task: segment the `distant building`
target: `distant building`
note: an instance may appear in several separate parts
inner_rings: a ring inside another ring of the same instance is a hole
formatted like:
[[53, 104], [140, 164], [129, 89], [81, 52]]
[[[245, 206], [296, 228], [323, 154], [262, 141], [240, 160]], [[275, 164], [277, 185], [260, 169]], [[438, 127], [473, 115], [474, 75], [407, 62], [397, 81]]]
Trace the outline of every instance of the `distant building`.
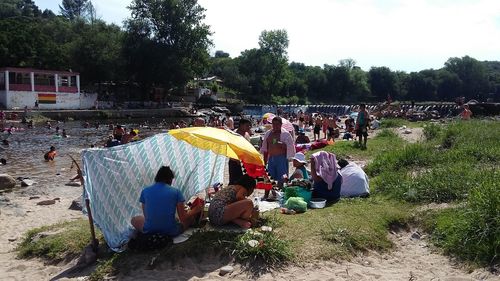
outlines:
[[75, 72], [61, 71], [42, 70], [27, 68], [17, 68], [8, 67], [4, 68], [0, 68], [0, 103], [4, 108], [9, 109], [23, 108], [27, 106], [31, 108], [37, 103], [39, 109], [89, 109], [95, 106], [97, 98], [97, 94], [81, 93], [80, 88], [80, 74]]

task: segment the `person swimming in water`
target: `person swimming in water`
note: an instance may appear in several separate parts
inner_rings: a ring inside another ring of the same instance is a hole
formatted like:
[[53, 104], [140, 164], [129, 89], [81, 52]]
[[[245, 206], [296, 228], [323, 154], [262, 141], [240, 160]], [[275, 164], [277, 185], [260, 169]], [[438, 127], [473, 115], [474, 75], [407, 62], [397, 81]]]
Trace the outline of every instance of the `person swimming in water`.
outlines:
[[55, 157], [57, 154], [56, 150], [54, 146], [51, 146], [49, 152], [45, 153], [44, 158], [47, 161], [52, 161], [56, 158]]

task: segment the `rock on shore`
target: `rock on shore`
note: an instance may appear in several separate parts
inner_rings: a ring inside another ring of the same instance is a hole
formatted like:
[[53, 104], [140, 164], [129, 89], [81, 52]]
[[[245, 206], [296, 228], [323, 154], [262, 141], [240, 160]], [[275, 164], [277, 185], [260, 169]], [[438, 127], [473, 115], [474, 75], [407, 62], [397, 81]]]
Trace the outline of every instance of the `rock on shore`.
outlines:
[[16, 179], [11, 176], [7, 174], [0, 174], [0, 190], [5, 190], [14, 188], [16, 185]]

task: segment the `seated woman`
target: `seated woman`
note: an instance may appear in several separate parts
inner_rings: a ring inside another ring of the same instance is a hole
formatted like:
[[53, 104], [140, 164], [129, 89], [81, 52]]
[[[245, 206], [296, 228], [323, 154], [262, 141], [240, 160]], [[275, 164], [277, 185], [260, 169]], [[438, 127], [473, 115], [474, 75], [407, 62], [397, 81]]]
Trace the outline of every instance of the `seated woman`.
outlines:
[[[142, 204], [143, 215], [133, 217], [130, 222], [134, 228], [141, 232], [149, 234], [161, 234], [173, 237], [179, 235], [195, 222], [195, 218], [200, 215], [204, 204], [198, 205], [188, 212], [185, 209], [185, 200], [180, 190], [171, 186], [174, 176], [174, 172], [167, 166], [162, 166], [158, 171], [155, 177], [155, 184], [143, 189], [139, 200]], [[180, 223], [175, 217], [177, 211]]]
[[370, 193], [369, 185], [369, 181], [368, 177], [361, 167], [354, 163], [349, 163], [346, 159], [341, 159], [337, 162], [340, 167], [340, 172], [342, 175], [342, 182], [340, 195], [343, 197], [369, 197]]
[[219, 226], [232, 222], [245, 229], [250, 228], [251, 226], [251, 220], [253, 208], [253, 201], [245, 198], [252, 194], [256, 185], [255, 179], [245, 174], [238, 180], [237, 184], [229, 186], [216, 193], [209, 206], [208, 215], [211, 224]]
[[335, 202], [339, 200], [342, 181], [342, 177], [338, 171], [336, 158], [334, 154], [322, 151], [311, 154], [311, 174], [313, 181], [313, 189], [312, 198], [322, 198], [327, 200], [327, 202]]
[[293, 158], [293, 165], [296, 169], [292, 175], [291, 174], [290, 180], [299, 179], [309, 179], [309, 175], [307, 169], [306, 170], [307, 161], [305, 160], [305, 156], [302, 152], [297, 152]]

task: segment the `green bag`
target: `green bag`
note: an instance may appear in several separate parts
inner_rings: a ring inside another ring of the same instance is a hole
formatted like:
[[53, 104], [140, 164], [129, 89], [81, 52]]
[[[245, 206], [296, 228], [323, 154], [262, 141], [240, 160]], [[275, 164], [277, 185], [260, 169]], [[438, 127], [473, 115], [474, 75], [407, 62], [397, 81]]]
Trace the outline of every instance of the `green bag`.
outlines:
[[288, 209], [296, 210], [294, 211], [298, 212], [305, 212], [307, 209], [307, 204], [302, 197], [291, 197], [286, 201], [285, 206]]
[[306, 203], [309, 203], [312, 197], [312, 191], [309, 190], [309, 189], [299, 186], [288, 186], [290, 187], [286, 187], [285, 192], [284, 190], [285, 199], [288, 199], [292, 197], [299, 197], [303, 198]]

